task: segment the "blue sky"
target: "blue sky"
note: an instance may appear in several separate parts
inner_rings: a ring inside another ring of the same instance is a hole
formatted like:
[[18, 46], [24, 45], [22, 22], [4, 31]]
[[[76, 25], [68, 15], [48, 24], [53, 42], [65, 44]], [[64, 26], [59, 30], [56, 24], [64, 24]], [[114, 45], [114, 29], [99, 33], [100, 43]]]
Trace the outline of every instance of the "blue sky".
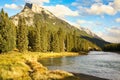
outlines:
[[0, 9], [2, 8], [10, 15], [8, 16], [12, 16], [20, 12], [23, 8], [26, 2], [34, 3], [40, 5], [40, 6], [45, 8], [51, 12], [56, 16], [68, 22], [73, 25], [74, 25], [79, 28], [79, 27], [83, 27], [89, 29], [96, 34], [101, 37], [105, 40], [110, 42], [119, 43], [120, 43], [120, 0], [0, 0]]

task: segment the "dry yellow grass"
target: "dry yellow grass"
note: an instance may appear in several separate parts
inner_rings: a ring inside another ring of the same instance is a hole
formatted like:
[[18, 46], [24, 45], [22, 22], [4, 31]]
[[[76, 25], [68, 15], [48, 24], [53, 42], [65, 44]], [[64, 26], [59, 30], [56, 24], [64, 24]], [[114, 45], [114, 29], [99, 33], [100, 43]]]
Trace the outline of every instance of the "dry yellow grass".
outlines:
[[15, 80], [34, 80], [32, 79], [37, 80], [54, 80], [61, 79], [65, 77], [72, 77], [73, 79], [74, 80], [76, 79], [72, 74], [67, 72], [58, 70], [52, 71], [49, 70], [45, 67], [41, 65], [43, 64], [41, 64], [37, 61], [44, 58], [55, 57], [70, 56], [77, 56], [80, 54], [76, 53], [65, 52], [61, 53], [49, 53], [51, 52], [46, 53], [34, 52], [21, 53], [13, 51], [10, 52], [2, 54], [0, 54], [0, 80], [4, 80], [8, 79]]

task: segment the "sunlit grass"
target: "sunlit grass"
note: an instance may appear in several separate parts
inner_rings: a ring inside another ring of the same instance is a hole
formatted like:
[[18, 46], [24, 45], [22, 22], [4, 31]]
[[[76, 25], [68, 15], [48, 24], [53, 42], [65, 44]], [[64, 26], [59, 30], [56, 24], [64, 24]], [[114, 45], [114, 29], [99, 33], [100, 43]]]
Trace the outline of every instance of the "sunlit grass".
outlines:
[[71, 73], [66, 72], [58, 70], [52, 71], [48, 70], [48, 69], [38, 62], [39, 60], [44, 58], [55, 57], [70, 56], [76, 56], [80, 54], [76, 53], [71, 53], [67, 52], [59, 53], [47, 53], [33, 52], [21, 53], [13, 51], [10, 51], [12, 52], [0, 54], [0, 80], [4, 80], [8, 79], [13, 80], [33, 80], [31, 79], [40, 80], [49, 80], [64, 79], [62, 78], [73, 76]]

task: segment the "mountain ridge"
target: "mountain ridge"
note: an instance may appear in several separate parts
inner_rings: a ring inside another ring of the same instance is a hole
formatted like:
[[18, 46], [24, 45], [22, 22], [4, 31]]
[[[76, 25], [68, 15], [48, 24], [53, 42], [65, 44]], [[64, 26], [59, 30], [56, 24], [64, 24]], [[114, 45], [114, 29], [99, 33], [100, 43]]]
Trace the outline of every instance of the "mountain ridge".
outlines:
[[[95, 42], [96, 46], [100, 41], [102, 43], [103, 41], [103, 44], [100, 44], [97, 46], [102, 47], [99, 45], [103, 45], [102, 46], [106, 43], [108, 43], [102, 39], [98, 36], [89, 30], [84, 28], [80, 28], [80, 29], [75, 27], [75, 26], [70, 25], [69, 23], [65, 21], [60, 19], [53, 14], [49, 11], [43, 8], [36, 4], [26, 3], [24, 9], [19, 13], [15, 15], [10, 18], [17, 27], [18, 23], [20, 17], [24, 17], [25, 19], [26, 25], [29, 26], [33, 26], [34, 28], [35, 24], [35, 20], [33, 19], [35, 19], [41, 22], [41, 25], [46, 25], [49, 30], [54, 32], [58, 31], [59, 28], [62, 28], [67, 31], [64, 32], [68, 33], [72, 33], [71, 32], [77, 31], [77, 36], [81, 37], [80, 36], [85, 39], [92, 42], [94, 44]], [[38, 17], [35, 17], [36, 16]], [[86, 37], [83, 37], [84, 36]], [[89, 39], [90, 38], [92, 39]]]
[[[30, 26], [32, 25], [32, 27], [34, 23], [32, 17], [34, 17], [33, 13], [34, 14], [35, 13], [42, 14], [42, 10], [43, 11], [50, 16], [48, 17], [51, 18], [56, 18], [60, 19], [54, 15], [49, 11], [43, 8], [36, 4], [28, 3], [26, 3], [23, 10], [19, 13], [16, 15], [11, 17], [11, 18], [13, 22], [17, 27], [18, 23], [18, 19], [19, 21], [18, 17], [15, 16], [19, 16], [30, 17], [30, 20], [26, 21], [26, 23], [29, 27]], [[102, 39], [94, 33], [92, 32], [88, 29], [80, 27], [81, 28], [75, 27], [73, 24], [73, 26], [68, 23], [69, 25], [78, 29], [81, 30], [85, 31], [86, 33], [94, 37], [98, 38]], [[52, 23], [55, 25], [56, 22]], [[67, 23], [66, 21], [62, 20], [63, 21]], [[29, 15], [28, 16], [28, 14], [29, 14]]]

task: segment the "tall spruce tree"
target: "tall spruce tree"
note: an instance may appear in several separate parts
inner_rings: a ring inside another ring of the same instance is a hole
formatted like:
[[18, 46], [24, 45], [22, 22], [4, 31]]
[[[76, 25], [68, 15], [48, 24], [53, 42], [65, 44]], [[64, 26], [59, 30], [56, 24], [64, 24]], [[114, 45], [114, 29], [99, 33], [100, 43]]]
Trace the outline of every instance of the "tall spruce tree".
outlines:
[[35, 41], [35, 37], [36, 35], [35, 31], [35, 27], [30, 26], [28, 29], [28, 38], [29, 42], [28, 46], [29, 46], [28, 50], [30, 51], [34, 51], [34, 48], [33, 50], [35, 43], [34, 45]]
[[73, 34], [74, 43], [73, 41], [74, 45], [73, 51], [75, 51], [76, 53], [77, 49], [77, 44], [78, 46], [77, 41], [77, 31], [76, 30], [73, 32], [74, 36]]
[[48, 36], [47, 38], [47, 31], [48, 33], [47, 28], [45, 24], [43, 26], [42, 24], [41, 31], [41, 48], [42, 52], [47, 52], [48, 44], [48, 38], [47, 40]]
[[59, 44], [60, 52], [64, 52], [65, 46], [64, 40], [65, 38], [65, 34], [62, 28], [59, 28], [58, 33], [59, 40]]
[[50, 31], [48, 31], [47, 34], [47, 43], [48, 41], [47, 47], [47, 51], [50, 52], [52, 48], [51, 48], [52, 36], [50, 35], [52, 35]]
[[70, 37], [68, 33], [66, 36], [66, 51], [69, 52], [70, 50]]
[[19, 18], [18, 27], [17, 40], [17, 48], [18, 48], [20, 52], [24, 52], [28, 51], [28, 27], [26, 26], [25, 19], [21, 17]]
[[66, 51], [71, 52], [69, 51], [73, 51], [74, 47], [74, 41], [73, 36], [75, 36], [71, 34], [73, 33], [68, 33], [66, 36], [66, 43], [65, 41], [66, 47]]
[[52, 51], [53, 51], [54, 46], [53, 42], [53, 38], [54, 34], [51, 32], [50, 31], [49, 43], [50, 47], [49, 45], [49, 50]]
[[33, 45], [33, 51], [37, 52], [41, 52], [41, 37], [40, 32], [41, 26], [39, 21], [36, 21], [35, 26], [35, 32]]
[[59, 40], [58, 33], [55, 33], [53, 37], [52, 46], [52, 51], [55, 52], [60, 52]]
[[0, 13], [0, 52], [7, 52], [13, 50], [16, 46], [16, 32], [15, 34], [16, 30], [14, 24], [10, 21], [7, 13], [4, 13], [4, 12], [3, 8]]

